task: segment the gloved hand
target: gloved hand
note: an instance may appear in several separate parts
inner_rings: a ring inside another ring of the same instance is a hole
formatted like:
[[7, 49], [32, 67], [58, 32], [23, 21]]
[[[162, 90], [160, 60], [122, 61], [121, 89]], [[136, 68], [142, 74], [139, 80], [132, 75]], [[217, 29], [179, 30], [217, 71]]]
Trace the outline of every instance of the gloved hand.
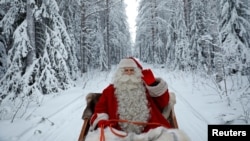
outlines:
[[146, 84], [150, 86], [152, 84], [156, 81], [152, 71], [150, 70], [152, 69], [144, 69], [143, 71], [142, 69], [142, 74], [143, 74], [142, 78]]
[[93, 130], [91, 131], [95, 130], [98, 125], [99, 122], [103, 120], [108, 120], [109, 119], [109, 115], [108, 117], [107, 113], [96, 113], [94, 114], [93, 114], [90, 120], [90, 130]]
[[112, 126], [112, 123], [110, 121], [106, 120], [100, 120], [98, 123], [98, 127], [104, 127], [104, 128], [108, 126]]

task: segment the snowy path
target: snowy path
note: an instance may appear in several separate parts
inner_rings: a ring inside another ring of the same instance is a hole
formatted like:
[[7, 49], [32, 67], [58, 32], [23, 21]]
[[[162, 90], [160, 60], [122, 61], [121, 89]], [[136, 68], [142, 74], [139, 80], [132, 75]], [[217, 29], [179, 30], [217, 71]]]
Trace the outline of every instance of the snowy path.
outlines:
[[[20, 141], [35, 141], [33, 140], [40, 141], [68, 141], [75, 140], [79, 139], [77, 137], [80, 131], [82, 120], [81, 121], [81, 116], [83, 109], [85, 106], [85, 97], [86, 96], [81, 93], [79, 93], [81, 88], [77, 87], [73, 89], [66, 92], [68, 93], [63, 94], [55, 99], [52, 98], [47, 104], [46, 102], [46, 107], [41, 107], [31, 115], [39, 117], [39, 121], [33, 126], [24, 132], [21, 133], [21, 136], [18, 137]], [[66, 96], [69, 102], [65, 103], [60, 103], [62, 100], [59, 99], [65, 99]], [[54, 103], [56, 105], [61, 105], [57, 107], [53, 107]], [[51, 106], [51, 109], [47, 108]], [[43, 109], [45, 108], [49, 109], [47, 110]], [[71, 130], [74, 129], [74, 131]], [[41, 116], [38, 115], [43, 115]], [[71, 138], [74, 137], [73, 139]]]
[[[177, 72], [177, 76], [171, 74], [167, 75], [162, 74], [162, 70], [160, 69], [154, 68], [154, 72], [156, 76], [166, 76], [162, 78], [167, 81], [168, 85], [170, 91], [175, 93], [176, 97], [176, 101], [175, 110], [177, 120], [179, 125], [179, 129], [182, 129], [190, 137], [191, 141], [206, 141], [207, 139], [207, 130], [208, 121], [203, 115], [199, 113], [199, 111], [194, 108], [196, 106], [193, 106], [191, 102], [190, 104], [189, 102], [185, 96], [189, 96], [192, 92], [188, 88], [192, 87], [190, 82], [180, 81], [181, 79], [186, 77], [187, 76], [182, 76], [181, 72], [179, 75]], [[182, 89], [186, 87], [188, 89]]]
[[205, 118], [201, 115], [193, 108], [192, 107], [179, 93], [175, 92], [177, 97], [177, 102], [175, 108], [176, 115], [179, 126], [179, 129], [181, 129], [185, 131], [188, 134], [192, 141], [203, 141], [207, 140], [207, 131], [203, 129], [205, 129], [207, 128], [207, 124]]
[[[65, 92], [59, 95], [56, 99], [52, 99], [45, 104], [45, 107], [41, 107], [31, 115], [41, 115], [47, 119], [40, 121], [36, 124], [23, 132], [21, 134], [18, 141], [35, 141], [33, 140], [40, 141], [74, 141], [78, 140], [78, 137], [80, 133], [83, 121], [81, 118], [82, 117], [82, 113], [86, 105], [85, 100], [85, 96], [90, 92], [100, 92], [102, 88], [106, 85], [103, 81], [109, 81], [108, 78], [110, 73], [104, 73], [102, 74], [96, 75], [94, 77], [86, 73], [85, 80], [78, 83], [79, 86]], [[60, 105], [55, 108], [54, 105]], [[66, 101], [62, 99], [67, 99], [67, 103]], [[66, 103], [60, 103], [64, 101]], [[52, 107], [54, 108], [47, 108]]]
[[[18, 119], [12, 124], [7, 121], [0, 121], [0, 131], [0, 140], [3, 141], [74, 141], [78, 140], [78, 139], [83, 122], [82, 118], [81, 120], [82, 113], [86, 105], [85, 101], [85, 97], [87, 93], [92, 92], [100, 92], [110, 81], [110, 75], [114, 72], [103, 73], [95, 74], [95, 76], [90, 75], [84, 76], [85, 80], [81, 80], [76, 87], [56, 95], [49, 95], [45, 96], [43, 104], [39, 107], [35, 109], [29, 111], [30, 113], [26, 115], [26, 117], [22, 119]], [[172, 83], [170, 78], [165, 78], [170, 82], [169, 87], [172, 91], [176, 93], [177, 99], [177, 103], [175, 107], [175, 110], [180, 130], [181, 129], [187, 133], [190, 137], [192, 141], [207, 141], [207, 120], [196, 110], [192, 104], [188, 102], [186, 98], [184, 97], [185, 91], [178, 89], [179, 84]], [[157, 68], [156, 73], [157, 75]]]
[[[33, 115], [40, 114], [47, 118], [43, 122], [39, 122], [35, 125], [21, 133], [21, 136], [17, 137], [21, 141], [35, 141], [33, 140], [40, 141], [73, 141], [77, 140], [80, 132], [81, 128], [83, 122], [81, 118], [83, 110], [85, 106], [85, 95], [81, 93], [75, 93], [74, 96], [70, 96], [69, 103], [64, 103], [59, 107], [45, 114], [39, 113], [44, 110], [42, 107], [36, 111]], [[207, 124], [204, 118], [196, 111], [191, 107], [187, 101], [175, 92], [177, 96], [177, 103], [175, 107], [176, 114], [180, 129], [184, 130], [190, 137], [192, 141], [205, 141], [206, 137], [207, 131], [203, 131], [202, 129], [206, 129]], [[72, 94], [74, 91], [79, 92], [79, 86], [77, 91], [73, 89], [67, 92]], [[52, 103], [60, 102], [60, 99], [55, 99]], [[17, 141], [16, 139], [12, 141]], [[60, 97], [63, 98], [63, 96]]]

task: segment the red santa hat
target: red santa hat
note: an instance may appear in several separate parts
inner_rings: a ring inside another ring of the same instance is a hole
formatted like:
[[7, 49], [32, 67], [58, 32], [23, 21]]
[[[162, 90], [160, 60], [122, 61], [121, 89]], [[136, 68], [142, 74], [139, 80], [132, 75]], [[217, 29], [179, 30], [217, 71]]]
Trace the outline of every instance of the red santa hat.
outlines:
[[132, 57], [127, 57], [129, 58], [122, 59], [118, 65], [118, 68], [131, 67], [137, 67], [141, 69], [142, 70], [143, 69], [141, 65], [136, 59]]

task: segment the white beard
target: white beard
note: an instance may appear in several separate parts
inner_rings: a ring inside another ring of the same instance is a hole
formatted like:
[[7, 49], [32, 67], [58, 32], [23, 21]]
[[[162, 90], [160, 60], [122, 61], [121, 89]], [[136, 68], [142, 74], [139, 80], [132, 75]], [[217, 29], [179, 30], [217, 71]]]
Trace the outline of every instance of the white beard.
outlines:
[[[118, 110], [119, 118], [124, 120], [144, 122], [147, 122], [149, 118], [150, 114], [149, 115], [148, 101], [146, 97], [145, 91], [145, 87], [144, 87], [142, 82], [141, 77], [136, 77], [136, 75], [122, 75], [116, 79], [115, 80], [114, 87], [116, 88], [115, 93], [117, 98], [118, 104]], [[136, 125], [134, 124], [121, 122], [119, 124], [123, 131], [129, 132], [133, 132], [137, 134], [141, 133], [144, 129], [144, 125]]]

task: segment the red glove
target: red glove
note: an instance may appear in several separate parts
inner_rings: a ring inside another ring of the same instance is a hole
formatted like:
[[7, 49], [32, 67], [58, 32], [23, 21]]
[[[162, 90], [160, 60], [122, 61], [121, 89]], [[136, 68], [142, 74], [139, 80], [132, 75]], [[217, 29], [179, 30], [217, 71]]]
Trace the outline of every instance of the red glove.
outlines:
[[142, 74], [143, 74], [142, 78], [146, 84], [150, 86], [152, 84], [156, 81], [152, 71], [150, 70], [152, 69], [144, 69], [143, 71], [142, 69]]
[[112, 123], [107, 120], [102, 120], [98, 122], [98, 127], [104, 127], [104, 128], [108, 126], [112, 126]]

